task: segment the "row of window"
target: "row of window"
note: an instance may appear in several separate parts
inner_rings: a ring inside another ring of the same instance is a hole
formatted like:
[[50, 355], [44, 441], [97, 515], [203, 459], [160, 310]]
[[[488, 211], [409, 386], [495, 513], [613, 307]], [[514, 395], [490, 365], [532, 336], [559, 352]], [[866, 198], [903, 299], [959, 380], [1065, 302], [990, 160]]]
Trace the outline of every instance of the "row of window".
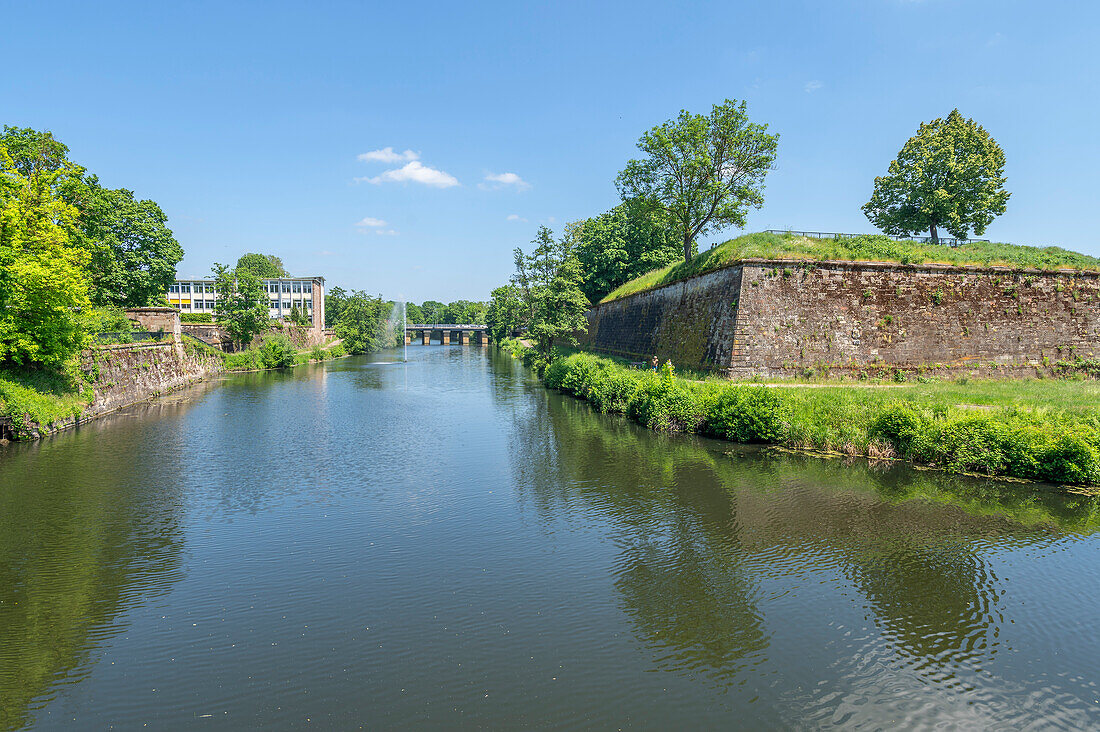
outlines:
[[[264, 281], [262, 285], [266, 292], [273, 294], [280, 293], [289, 293], [296, 294], [303, 293], [312, 294], [312, 285], [308, 282], [282, 282]], [[209, 283], [193, 282], [195, 283], [176, 283], [170, 286], [169, 294], [216, 294], [216, 290], [213, 284]]]

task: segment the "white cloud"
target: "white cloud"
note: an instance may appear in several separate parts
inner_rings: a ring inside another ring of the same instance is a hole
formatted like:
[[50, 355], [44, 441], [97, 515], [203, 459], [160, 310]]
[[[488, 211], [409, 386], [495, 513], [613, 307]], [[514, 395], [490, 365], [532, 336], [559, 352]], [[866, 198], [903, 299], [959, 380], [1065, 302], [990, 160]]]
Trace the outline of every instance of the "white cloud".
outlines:
[[364, 227], [377, 228], [386, 226], [386, 222], [380, 219], [368, 216], [356, 223], [356, 227]]
[[483, 179], [488, 183], [478, 184], [484, 190], [498, 189], [504, 187], [511, 186], [518, 190], [525, 190], [531, 188], [530, 184], [523, 180], [518, 174], [508, 172], [497, 174], [487, 173]]
[[460, 185], [458, 180], [447, 173], [424, 165], [414, 160], [399, 168], [386, 171], [380, 175], [372, 177], [356, 177], [355, 182], [368, 182], [375, 185], [387, 182], [414, 182], [440, 188], [446, 188]]
[[385, 148], [364, 153], [358, 155], [357, 160], [365, 162], [371, 162], [394, 163], [406, 161], [414, 161], [419, 159], [419, 154], [411, 150], [406, 150], [402, 153], [395, 152], [392, 147], [385, 147]]
[[378, 230], [376, 233], [381, 236], [393, 236], [398, 234], [397, 230], [389, 229], [387, 230]]
[[527, 219], [516, 214], [511, 214], [506, 217], [506, 221], [514, 221], [527, 222]]
[[805, 84], [804, 89], [805, 93], [812, 93], [818, 90], [823, 87], [823, 83], [818, 80], [811, 80]]

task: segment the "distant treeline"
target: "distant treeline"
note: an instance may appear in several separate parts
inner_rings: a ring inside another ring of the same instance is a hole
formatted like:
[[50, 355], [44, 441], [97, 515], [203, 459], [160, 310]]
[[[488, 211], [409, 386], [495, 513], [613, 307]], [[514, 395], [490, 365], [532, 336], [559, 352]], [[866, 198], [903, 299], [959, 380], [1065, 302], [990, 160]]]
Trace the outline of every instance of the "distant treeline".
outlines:
[[[438, 301], [428, 300], [419, 305], [412, 302], [405, 303], [405, 322], [412, 324], [434, 324], [438, 323], [482, 325], [486, 323], [488, 303], [475, 301], [459, 300], [446, 304]], [[348, 292], [340, 287], [333, 287], [325, 293], [325, 327], [335, 327], [346, 307], [349, 300], [358, 293]], [[381, 303], [387, 307], [387, 318], [392, 311], [396, 318], [400, 318], [402, 303], [390, 300]]]

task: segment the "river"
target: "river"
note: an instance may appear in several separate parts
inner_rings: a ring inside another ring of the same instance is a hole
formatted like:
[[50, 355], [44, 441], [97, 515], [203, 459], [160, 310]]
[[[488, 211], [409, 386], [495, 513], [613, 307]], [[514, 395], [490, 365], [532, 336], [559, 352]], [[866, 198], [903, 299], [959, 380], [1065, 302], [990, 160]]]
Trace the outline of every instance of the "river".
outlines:
[[0, 729], [198, 728], [475, 728], [916, 727], [1084, 728], [1100, 725], [1100, 511], [1095, 500], [887, 465], [786, 455], [694, 437], [655, 434], [545, 389], [508, 356], [475, 347], [413, 346], [406, 366], [393, 353], [345, 359], [286, 372], [242, 375], [198, 386], [43, 441], [0, 448]]

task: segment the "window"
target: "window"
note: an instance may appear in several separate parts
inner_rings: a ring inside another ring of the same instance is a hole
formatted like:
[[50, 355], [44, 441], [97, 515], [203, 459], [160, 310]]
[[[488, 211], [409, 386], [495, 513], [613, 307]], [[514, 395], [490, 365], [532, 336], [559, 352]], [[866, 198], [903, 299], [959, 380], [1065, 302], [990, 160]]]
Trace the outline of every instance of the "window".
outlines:
[[290, 293], [291, 291], [291, 284], [288, 282], [283, 282], [282, 285], [282, 292], [285, 293]]
[[291, 309], [291, 305], [289, 301], [284, 301], [282, 304], [283, 309], [288, 311]]

